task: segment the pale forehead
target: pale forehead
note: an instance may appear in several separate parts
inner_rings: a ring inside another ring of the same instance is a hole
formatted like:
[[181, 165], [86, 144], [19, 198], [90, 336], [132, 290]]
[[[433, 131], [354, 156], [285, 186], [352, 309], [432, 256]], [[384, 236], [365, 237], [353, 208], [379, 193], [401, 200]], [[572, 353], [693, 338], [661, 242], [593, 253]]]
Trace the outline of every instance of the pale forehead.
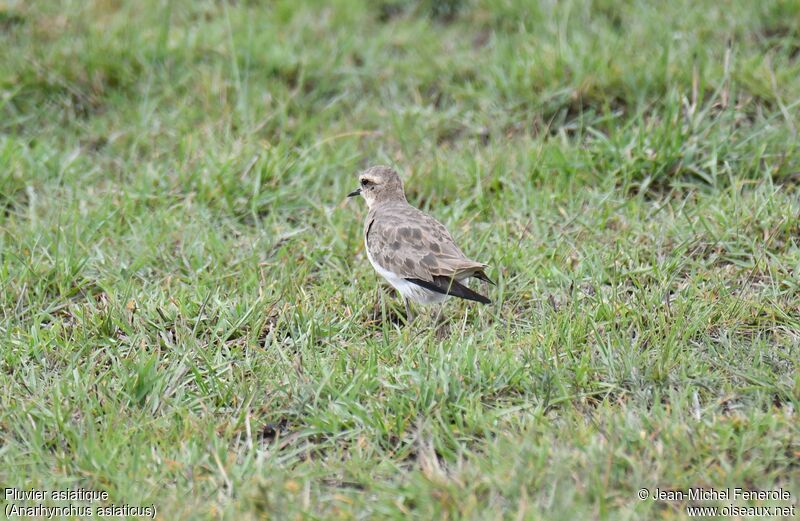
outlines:
[[368, 169], [360, 173], [359, 176], [360, 178], [381, 179], [389, 179], [398, 176], [391, 168], [384, 166], [376, 166]]

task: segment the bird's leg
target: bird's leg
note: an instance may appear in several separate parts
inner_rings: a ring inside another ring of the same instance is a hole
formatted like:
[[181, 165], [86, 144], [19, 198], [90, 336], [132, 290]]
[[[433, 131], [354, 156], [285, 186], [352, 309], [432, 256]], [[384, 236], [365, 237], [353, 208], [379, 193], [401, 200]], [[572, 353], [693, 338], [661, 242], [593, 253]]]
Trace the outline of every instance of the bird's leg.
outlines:
[[405, 297], [404, 296], [404, 300], [406, 312], [407, 324], [411, 324], [413, 321], [415, 317], [410, 308], [409, 299]]
[[438, 311], [433, 318], [433, 329], [435, 332], [435, 338], [440, 339], [446, 338], [450, 331], [450, 327], [447, 322], [447, 318], [443, 316], [444, 303], [440, 303]]
[[435, 317], [433, 325], [436, 327], [440, 324], [440, 319], [441, 321], [444, 306], [444, 302], [443, 301], [440, 305], [439, 303], [439, 309]]

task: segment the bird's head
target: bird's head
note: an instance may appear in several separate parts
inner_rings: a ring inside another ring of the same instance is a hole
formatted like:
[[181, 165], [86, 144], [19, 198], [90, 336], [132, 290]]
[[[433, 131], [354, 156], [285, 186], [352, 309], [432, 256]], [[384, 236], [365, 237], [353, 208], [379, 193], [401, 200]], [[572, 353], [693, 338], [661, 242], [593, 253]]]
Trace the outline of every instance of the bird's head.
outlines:
[[360, 187], [347, 195], [353, 197], [359, 195], [363, 196], [368, 206], [371, 208], [377, 204], [384, 202], [399, 200], [405, 201], [405, 198], [402, 181], [396, 171], [390, 167], [380, 165], [371, 167], [361, 172], [358, 177]]

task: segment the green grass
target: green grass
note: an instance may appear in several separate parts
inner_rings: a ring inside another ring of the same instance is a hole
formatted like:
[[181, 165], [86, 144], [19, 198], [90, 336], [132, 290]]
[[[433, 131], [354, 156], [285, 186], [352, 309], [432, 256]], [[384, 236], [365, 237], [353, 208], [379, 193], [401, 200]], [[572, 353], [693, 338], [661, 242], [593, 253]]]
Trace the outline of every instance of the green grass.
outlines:
[[[608, 0], [445, 2], [257, 2], [101, 1], [0, 2], [0, 462], [0, 487], [106, 490], [111, 504], [156, 505], [160, 519], [340, 518], [345, 519], [685, 519], [687, 502], [638, 501], [639, 488], [735, 487], [790, 490], [795, 505], [800, 494], [800, 183], [800, 4], [794, 1], [658, 2]], [[446, 326], [436, 331], [425, 316], [410, 327], [401, 326], [402, 304], [372, 271], [362, 245], [363, 201], [344, 201], [359, 169], [374, 163], [395, 164], [405, 179], [409, 200], [445, 222], [468, 255], [491, 264], [490, 307], [454, 300], [445, 305]]]

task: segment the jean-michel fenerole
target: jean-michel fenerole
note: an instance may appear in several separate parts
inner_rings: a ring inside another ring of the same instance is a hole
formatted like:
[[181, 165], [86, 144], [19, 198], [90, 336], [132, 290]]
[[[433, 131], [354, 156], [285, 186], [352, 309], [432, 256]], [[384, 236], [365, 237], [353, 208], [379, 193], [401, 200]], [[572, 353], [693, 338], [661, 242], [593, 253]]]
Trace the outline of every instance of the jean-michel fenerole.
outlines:
[[666, 501], [710, 501], [741, 500], [745, 501], [754, 500], [762, 500], [787, 501], [791, 499], [791, 495], [788, 491], [783, 489], [769, 490], [751, 490], [740, 488], [706, 488], [695, 487], [685, 490], [673, 490], [656, 488], [652, 496], [653, 500]]

